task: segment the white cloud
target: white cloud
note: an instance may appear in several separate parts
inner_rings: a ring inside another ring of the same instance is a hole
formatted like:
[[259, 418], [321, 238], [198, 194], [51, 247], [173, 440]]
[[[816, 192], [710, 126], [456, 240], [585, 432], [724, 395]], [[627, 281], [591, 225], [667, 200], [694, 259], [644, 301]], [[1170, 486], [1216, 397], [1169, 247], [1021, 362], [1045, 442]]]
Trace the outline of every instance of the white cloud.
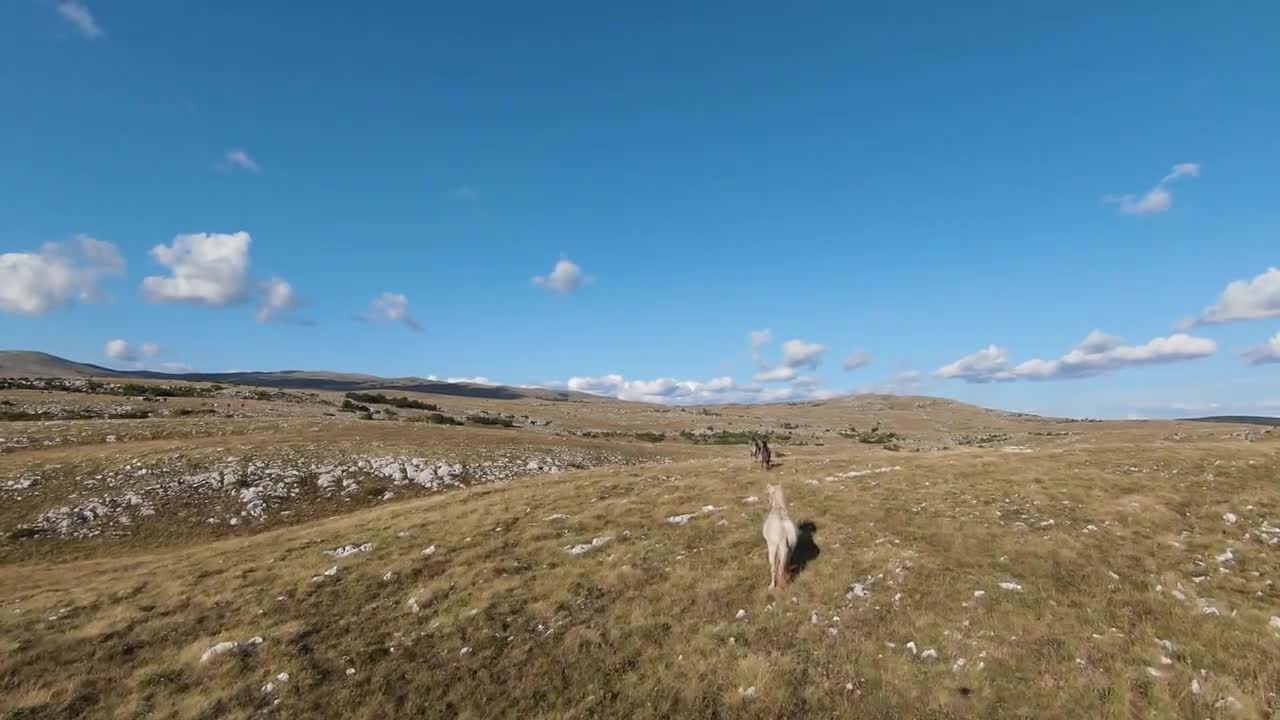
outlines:
[[794, 368], [783, 366], [779, 367], [757, 373], [752, 378], [754, 382], [781, 382], [794, 380], [797, 376], [797, 372]]
[[1076, 349], [1088, 353], [1095, 353], [1104, 352], [1120, 345], [1122, 341], [1121, 338], [1103, 333], [1096, 329], [1090, 332], [1079, 344]]
[[552, 291], [567, 294], [575, 292], [579, 289], [584, 280], [583, 273], [577, 264], [566, 258], [558, 261], [550, 274], [543, 276], [536, 276], [531, 280], [535, 286], [542, 287]]
[[296, 301], [291, 284], [279, 277], [273, 277], [262, 285], [262, 297], [255, 316], [258, 322], [268, 322], [284, 315], [296, 307]]
[[105, 34], [95, 20], [91, 12], [85, 4], [76, 0], [62, 0], [56, 4], [56, 11], [65, 19], [74, 25], [85, 37], [92, 38], [101, 37]]
[[772, 342], [772, 334], [770, 329], [763, 329], [750, 331], [749, 336], [750, 346], [753, 351]]
[[738, 385], [729, 375], [705, 381], [660, 378], [652, 380], [628, 380], [618, 373], [596, 377], [572, 377], [564, 386], [569, 390], [618, 398], [623, 400], [675, 405], [768, 402], [815, 399], [829, 397], [834, 394], [809, 382], [792, 384], [780, 387], [767, 388], [756, 385]]
[[260, 168], [254, 159], [244, 149], [233, 149], [226, 152], [223, 159], [222, 168], [229, 170], [244, 170], [252, 172], [258, 172]]
[[151, 258], [171, 271], [170, 277], [149, 276], [143, 279], [142, 289], [148, 300], [154, 303], [187, 303], [216, 307], [222, 307], [243, 302], [247, 296], [249, 285], [249, 250], [251, 239], [249, 233], [242, 231], [231, 234], [211, 233], [182, 234], [175, 236], [171, 245], [156, 245], [150, 252]]
[[[136, 347], [125, 339], [118, 338], [107, 341], [104, 345], [103, 353], [105, 357], [115, 361], [132, 363], [135, 369], [144, 369], [144, 364], [138, 361], [142, 358], [149, 358], [158, 355], [162, 350], [161, 346], [155, 343], [142, 343]], [[174, 363], [162, 363], [155, 368], [161, 368]]]
[[989, 346], [941, 367], [933, 373], [937, 377], [951, 379], [960, 379], [970, 383], [986, 383], [994, 380], [1002, 381], [1015, 379], [1008, 370], [1008, 351], [994, 344]]
[[1249, 363], [1255, 365], [1275, 363], [1280, 363], [1280, 333], [1277, 333], [1264, 343], [1250, 348], [1244, 351], [1242, 355]]
[[104, 356], [112, 360], [125, 361], [135, 361], [137, 357], [126, 340], [122, 339], [112, 339], [105, 343], [103, 351]]
[[402, 323], [412, 330], [419, 331], [423, 328], [409, 311], [407, 298], [404, 294], [385, 292], [371, 301], [367, 312], [363, 319], [372, 322], [395, 322]]
[[1179, 163], [1174, 166], [1169, 174], [1162, 179], [1161, 183], [1168, 183], [1172, 181], [1185, 176], [1192, 177], [1199, 177], [1200, 169], [1200, 165], [1196, 163]]
[[785, 341], [782, 346], [783, 354], [782, 365], [791, 368], [804, 367], [817, 368], [821, 362], [822, 356], [826, 349], [825, 346], [815, 343], [809, 343], [796, 339]]
[[851, 353], [843, 362], [842, 366], [845, 371], [850, 371], [864, 367], [868, 365], [872, 362], [872, 358], [870, 354], [863, 350], [858, 350]]
[[1195, 322], [1199, 324], [1216, 324], [1238, 321], [1263, 319], [1280, 317], [1280, 268], [1272, 267], [1250, 280], [1237, 280], [1228, 284], [1215, 304], [1205, 308]]
[[976, 384], [998, 381], [1063, 379], [1087, 377], [1137, 366], [1168, 363], [1212, 356], [1218, 348], [1215, 341], [1179, 333], [1166, 337], [1157, 337], [1140, 346], [1123, 346], [1118, 339], [1095, 330], [1070, 352], [1055, 360], [1032, 359], [1010, 368], [1006, 349], [993, 345], [940, 368], [933, 374], [937, 377], [962, 380]]
[[98, 297], [98, 282], [103, 276], [122, 274], [125, 263], [113, 245], [82, 234], [68, 242], [44, 244], [39, 252], [0, 253], [0, 311], [28, 315], [40, 315], [74, 301], [91, 302]]
[[1178, 163], [1171, 170], [1156, 186], [1140, 197], [1130, 194], [1116, 196], [1112, 195], [1103, 199], [1107, 202], [1117, 204], [1122, 213], [1134, 215], [1144, 215], [1161, 213], [1171, 209], [1173, 198], [1166, 185], [1176, 180], [1186, 177], [1199, 177], [1200, 165], [1196, 163]]
[[1118, 201], [1121, 212], [1133, 215], [1142, 215], [1155, 214], [1167, 211], [1172, 205], [1172, 194], [1162, 186], [1157, 186], [1138, 199], [1131, 195], [1121, 196]]
[[453, 383], [465, 383], [477, 385], [494, 386], [499, 384], [483, 376], [476, 376], [474, 377], [449, 377], [445, 379], [446, 382]]

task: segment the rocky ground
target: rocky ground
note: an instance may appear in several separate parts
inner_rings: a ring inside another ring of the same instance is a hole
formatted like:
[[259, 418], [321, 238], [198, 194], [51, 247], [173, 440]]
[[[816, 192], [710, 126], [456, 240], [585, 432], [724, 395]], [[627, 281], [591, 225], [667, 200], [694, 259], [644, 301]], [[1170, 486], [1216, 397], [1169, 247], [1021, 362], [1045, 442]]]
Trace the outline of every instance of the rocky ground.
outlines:
[[[512, 427], [413, 421], [430, 411], [342, 412], [342, 395], [302, 394], [273, 400], [192, 395], [145, 401], [108, 392], [21, 387], [0, 392], [8, 407], [72, 414], [101, 401], [191, 410], [139, 419], [10, 420], [0, 430], [0, 718], [147, 717], [982, 717], [1278, 717], [1280, 702], [1280, 435], [1260, 427], [1185, 423], [1077, 423], [996, 413], [929, 399], [857, 398], [835, 403], [753, 408], [670, 409], [626, 404], [423, 398], [450, 416], [512, 418]], [[803, 533], [791, 586], [769, 594], [760, 530], [765, 483], [780, 483]], [[737, 432], [774, 431], [779, 465], [769, 473], [751, 465]]]

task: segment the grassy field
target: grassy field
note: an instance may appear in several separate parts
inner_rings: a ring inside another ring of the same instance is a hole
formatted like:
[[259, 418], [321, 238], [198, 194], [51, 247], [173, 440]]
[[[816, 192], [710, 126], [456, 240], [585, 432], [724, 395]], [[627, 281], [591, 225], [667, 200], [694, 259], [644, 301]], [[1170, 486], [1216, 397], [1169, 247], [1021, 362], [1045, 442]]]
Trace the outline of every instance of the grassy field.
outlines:
[[[455, 717], [995, 718], [1280, 717], [1280, 434], [1242, 426], [1177, 423], [1064, 423], [996, 414], [941, 401], [865, 398], [817, 405], [712, 409], [715, 415], [617, 403], [503, 403], [446, 410], [506, 412], [552, 422], [513, 428], [459, 428], [326, 416], [322, 405], [294, 420], [227, 418], [4, 424], [0, 434], [25, 440], [0, 456], [0, 485], [38, 475], [49, 482], [10, 497], [0, 514], [0, 683], [0, 718]], [[331, 458], [370, 452], [447, 457], [468, 466], [499, 453], [527, 458], [591, 451], [620, 461], [433, 489], [388, 500], [294, 497], [312, 511], [216, 528], [165, 506], [124, 532], [81, 538], [12, 534], [41, 509], [86, 492], [76, 486], [139, 455], [197, 460], [299, 448]], [[770, 593], [761, 524], [767, 482], [783, 484], [793, 518], [813, 529], [803, 564], [787, 588]], [[720, 432], [771, 428], [793, 436], [772, 472], [752, 467], [743, 446], [684, 442], [678, 434], [711, 425]], [[901, 452], [839, 437], [878, 421], [905, 436]], [[228, 640], [241, 645], [201, 661], [210, 648]], [[163, 423], [204, 423], [167, 435]], [[594, 429], [616, 433], [591, 439], [576, 433]], [[663, 443], [633, 436], [664, 431]]]

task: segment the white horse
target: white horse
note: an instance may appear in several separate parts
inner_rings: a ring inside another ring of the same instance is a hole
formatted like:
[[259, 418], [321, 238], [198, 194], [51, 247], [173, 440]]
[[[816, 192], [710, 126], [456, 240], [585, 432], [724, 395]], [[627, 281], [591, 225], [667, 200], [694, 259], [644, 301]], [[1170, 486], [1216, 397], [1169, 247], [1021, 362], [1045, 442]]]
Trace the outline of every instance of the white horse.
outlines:
[[770, 569], [770, 590], [780, 585], [785, 586], [787, 579], [787, 569], [791, 555], [797, 544], [797, 528], [788, 515], [781, 485], [767, 485], [767, 493], [769, 504], [769, 511], [763, 524], [763, 535], [767, 543]]

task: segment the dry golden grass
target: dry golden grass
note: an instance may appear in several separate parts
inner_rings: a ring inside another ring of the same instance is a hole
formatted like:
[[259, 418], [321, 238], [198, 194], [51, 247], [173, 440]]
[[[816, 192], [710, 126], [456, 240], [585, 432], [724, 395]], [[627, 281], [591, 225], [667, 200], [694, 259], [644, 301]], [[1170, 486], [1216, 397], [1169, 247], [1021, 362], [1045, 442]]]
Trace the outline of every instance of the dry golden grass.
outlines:
[[[1002, 430], [1031, 452], [967, 448], [895, 453], [851, 442], [785, 447], [779, 468], [767, 473], [751, 466], [744, 448], [612, 440], [621, 452], [663, 453], [675, 462], [537, 476], [507, 484], [467, 488], [214, 541], [175, 536], [101, 545], [88, 560], [58, 554], [0, 565], [0, 718], [139, 717], [215, 718], [258, 717], [738, 717], [983, 718], [1280, 717], [1280, 633], [1268, 624], [1280, 611], [1280, 552], [1265, 528], [1280, 526], [1280, 443], [1234, 439], [1232, 427], [1161, 423], [1071, 424], [1072, 436], [1038, 435], [1047, 425], [964, 410], [926, 420], [913, 405], [894, 424], [919, 434]], [[349, 430], [396, 449], [427, 441], [459, 444], [566, 442], [525, 430], [434, 429], [352, 421], [319, 433], [288, 430], [244, 443], [318, 442], [343, 449]], [[786, 590], [769, 594], [759, 503], [766, 481], [783, 483], [794, 520], [814, 522], [816, 551]], [[864, 418], [826, 406], [717, 409], [714, 425], [805, 423], [824, 433]], [[652, 429], [681, 414], [625, 405], [546, 403], [579, 411], [579, 424]], [[200, 661], [201, 653], [219, 641], [264, 638], [257, 650]], [[58, 448], [12, 453], [0, 467], [57, 462]], [[227, 441], [163, 441], [163, 452], [204, 452]], [[366, 541], [374, 549], [335, 561], [322, 551]], [[602, 536], [610, 540], [579, 556], [564, 549]], [[111, 446], [111, 453], [156, 450], [142, 441]], [[290, 677], [265, 694], [261, 687], [283, 671]], [[696, 513], [683, 527], [667, 517]]]

